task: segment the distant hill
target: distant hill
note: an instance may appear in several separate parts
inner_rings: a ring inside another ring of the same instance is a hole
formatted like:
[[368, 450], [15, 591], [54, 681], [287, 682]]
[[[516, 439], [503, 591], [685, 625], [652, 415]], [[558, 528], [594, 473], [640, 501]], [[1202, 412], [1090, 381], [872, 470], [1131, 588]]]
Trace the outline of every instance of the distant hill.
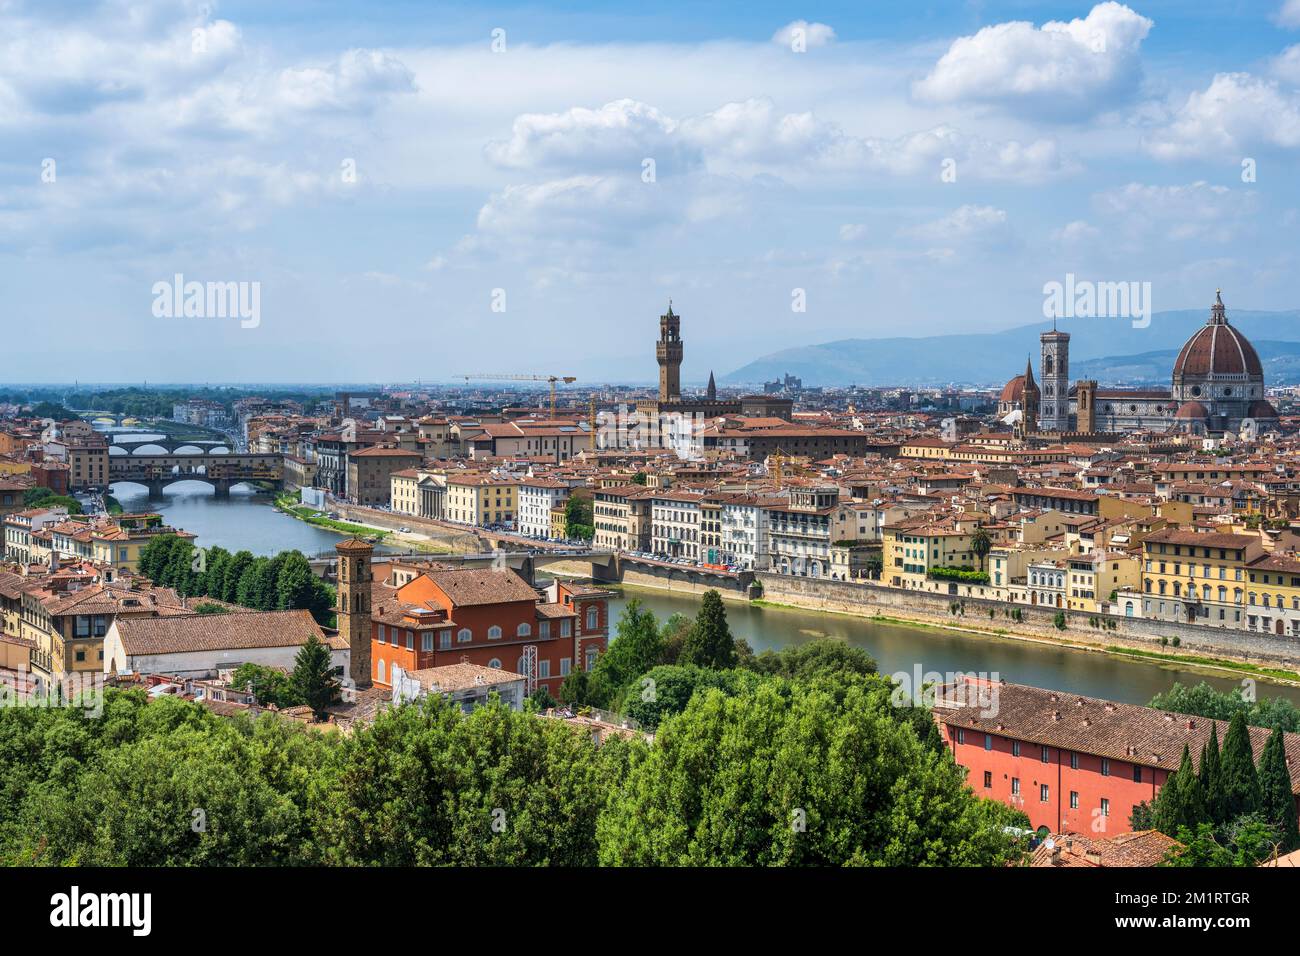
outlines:
[[[723, 384], [755, 384], [776, 379], [787, 373], [801, 377], [806, 385], [927, 385], [1004, 381], [1023, 371], [1026, 355], [1031, 355], [1038, 370], [1039, 334], [1051, 327], [1045, 322], [992, 333], [845, 340], [784, 350], [760, 358], [720, 378]], [[1071, 379], [1089, 377], [1104, 383], [1168, 383], [1173, 362], [1181, 346], [1208, 317], [1208, 308], [1155, 313], [1148, 328], [1134, 328], [1129, 319], [1076, 319], [1059, 322], [1058, 328], [1071, 333]], [[1277, 312], [1228, 310], [1229, 320], [1249, 338], [1261, 356], [1268, 384], [1295, 384], [1300, 382], [1300, 310]]]

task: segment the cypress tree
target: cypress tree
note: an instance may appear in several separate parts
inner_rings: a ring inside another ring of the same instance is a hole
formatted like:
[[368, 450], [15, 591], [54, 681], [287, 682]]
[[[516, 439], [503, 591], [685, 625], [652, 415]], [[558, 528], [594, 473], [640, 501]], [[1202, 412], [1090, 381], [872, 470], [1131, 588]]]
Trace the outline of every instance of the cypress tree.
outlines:
[[155, 584], [159, 583], [162, 571], [170, 557], [171, 549], [174, 543], [180, 539], [174, 534], [159, 535], [152, 540], [141, 550], [137, 563], [137, 570], [140, 575], [147, 578]]
[[334, 678], [330, 650], [313, 632], [301, 647], [295, 658], [295, 665], [291, 678], [291, 685], [301, 698], [311, 707], [318, 718], [323, 716], [323, 709], [338, 698], [339, 682]]
[[1239, 711], [1232, 716], [1223, 746], [1221, 771], [1223, 808], [1225, 813], [1225, 822], [1260, 809], [1260, 791], [1249, 733], [1244, 714]]
[[1171, 774], [1160, 789], [1155, 799], [1150, 813], [1151, 825], [1160, 832], [1171, 835], [1177, 834], [1181, 815], [1179, 811], [1180, 801], [1179, 791], [1183, 778], [1180, 769]]
[[195, 579], [193, 546], [189, 540], [177, 538], [171, 548], [167, 564], [161, 573], [162, 584], [173, 588], [182, 596], [189, 596], [195, 593], [193, 585]]
[[704, 592], [695, 623], [685, 642], [680, 662], [715, 669], [726, 669], [735, 667], [738, 659], [734, 639], [731, 634], [720, 595], [715, 589]]
[[242, 550], [232, 555], [226, 562], [223, 577], [221, 593], [211, 592], [210, 596], [216, 597], [228, 603], [236, 603], [239, 582], [248, 566], [252, 564], [254, 559], [252, 553], [246, 550]]
[[280, 567], [283, 562], [283, 551], [280, 556], [270, 559], [258, 559], [257, 568], [252, 586], [251, 606], [262, 611], [276, 610], [277, 606], [277, 583]]
[[1180, 764], [1179, 775], [1183, 777], [1184, 781], [1179, 790], [1181, 805], [1181, 824], [1193, 829], [1206, 820], [1206, 808], [1204, 794], [1190, 756], [1189, 746], [1185, 744]]
[[1260, 809], [1266, 819], [1277, 828], [1281, 835], [1285, 852], [1295, 848], [1300, 841], [1295, 800], [1292, 792], [1291, 777], [1286, 761], [1283, 733], [1280, 729], [1274, 729], [1262, 753], [1259, 768], [1261, 799]]
[[201, 577], [199, 584], [199, 593], [211, 597], [220, 599], [223, 592], [224, 582], [224, 569], [231, 554], [219, 546], [214, 546], [207, 551], [206, 564], [206, 570]]
[[257, 596], [256, 591], [260, 578], [264, 575], [267, 562], [267, 558], [259, 557], [246, 565], [237, 583], [236, 590], [235, 602], [245, 607], [260, 610], [256, 604]]
[[1217, 733], [1217, 722], [1211, 722], [1211, 736], [1202, 751], [1199, 773], [1199, 778], [1209, 820], [1216, 825], [1226, 822], [1222, 786], [1221, 757]]
[[1205, 807], [1200, 782], [1192, 763], [1189, 746], [1185, 744], [1178, 770], [1172, 774], [1158, 795], [1154, 809], [1153, 820], [1156, 828], [1165, 834], [1176, 835], [1183, 826], [1193, 829], [1205, 819]]
[[277, 576], [273, 608], [284, 610], [293, 609], [312, 609], [314, 605], [315, 589], [315, 578], [306, 557], [298, 551], [282, 553], [276, 572]]

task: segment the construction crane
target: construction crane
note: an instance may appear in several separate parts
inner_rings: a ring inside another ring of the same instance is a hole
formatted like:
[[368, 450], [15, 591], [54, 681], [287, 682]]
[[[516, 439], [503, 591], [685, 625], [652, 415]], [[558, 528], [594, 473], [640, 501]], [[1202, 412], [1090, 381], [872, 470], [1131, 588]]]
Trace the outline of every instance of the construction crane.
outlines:
[[527, 381], [542, 382], [548, 382], [550, 387], [550, 409], [551, 417], [554, 418], [556, 411], [556, 392], [557, 382], [571, 384], [577, 380], [575, 376], [553, 375], [521, 375], [486, 373], [477, 373], [462, 376], [466, 382], [473, 380]]

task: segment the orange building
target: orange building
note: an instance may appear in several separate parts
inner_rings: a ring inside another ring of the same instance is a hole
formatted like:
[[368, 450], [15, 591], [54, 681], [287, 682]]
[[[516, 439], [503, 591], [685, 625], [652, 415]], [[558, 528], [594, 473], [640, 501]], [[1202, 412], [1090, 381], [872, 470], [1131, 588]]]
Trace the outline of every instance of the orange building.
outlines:
[[516, 672], [527, 677], [527, 694], [542, 686], [554, 695], [573, 668], [589, 670], [607, 646], [609, 629], [608, 591], [583, 585], [554, 582], [544, 597], [511, 569], [453, 569], [397, 562], [389, 565], [382, 583], [374, 584], [371, 620], [372, 680], [379, 686], [390, 687], [394, 665], [409, 672], [464, 662]]
[[[1152, 801], [1178, 764], [1185, 744], [1196, 764], [1214, 726], [1221, 746], [1229, 723], [1017, 684], [965, 679], [946, 686], [935, 705], [936, 720], [957, 764], [967, 769], [968, 784], [977, 796], [999, 800], [1025, 812], [1034, 828], [1059, 833], [1114, 835], [1131, 831], [1130, 817], [1136, 804]], [[1294, 795], [1300, 792], [1300, 734], [1283, 735]], [[1271, 731], [1250, 727], [1252, 749], [1257, 759]]]

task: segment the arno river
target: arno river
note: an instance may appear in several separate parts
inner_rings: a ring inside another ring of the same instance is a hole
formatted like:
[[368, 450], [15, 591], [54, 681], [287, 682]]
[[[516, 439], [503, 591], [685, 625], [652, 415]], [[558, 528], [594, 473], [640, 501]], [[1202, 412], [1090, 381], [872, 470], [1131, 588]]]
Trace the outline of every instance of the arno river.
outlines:
[[[1223, 690], [1239, 686], [1239, 679], [1067, 648], [945, 630], [875, 622], [865, 618], [780, 607], [764, 607], [729, 601], [724, 604], [733, 635], [746, 638], [756, 652], [828, 637], [842, 639], [872, 655], [882, 673], [905, 672], [911, 676], [918, 664], [923, 672], [984, 672], [1014, 682], [1143, 705], [1175, 683], [1194, 684], [1204, 680]], [[694, 596], [629, 588], [614, 603], [610, 616], [615, 620], [629, 599], [638, 599], [662, 620], [674, 612], [693, 616], [699, 604]], [[1259, 682], [1259, 696], [1285, 696], [1300, 705], [1300, 688]]]
[[[1203, 679], [1224, 690], [1238, 684], [1230, 675], [1212, 676], [1180, 668], [1026, 642], [965, 634], [953, 631], [886, 624], [855, 617], [804, 610], [754, 606], [728, 600], [726, 609], [733, 634], [746, 638], [757, 652], [827, 636], [842, 639], [870, 653], [883, 673], [912, 672], [918, 664], [924, 672], [986, 672], [1014, 682], [1142, 704], [1177, 681], [1195, 683]], [[143, 487], [127, 484], [115, 486], [115, 495], [127, 511], [159, 511], [173, 525], [198, 534], [200, 543], [268, 555], [290, 548], [313, 554], [332, 550], [340, 537], [273, 510], [268, 494], [254, 494], [238, 485], [228, 498], [216, 498], [207, 484], [188, 482], [171, 485], [161, 498], [150, 499]], [[628, 589], [613, 602], [614, 620], [630, 598], [638, 598], [662, 620], [674, 612], [694, 616], [699, 602], [691, 595]], [[1261, 696], [1286, 696], [1300, 705], [1300, 689], [1259, 682]]]
[[167, 487], [161, 497], [150, 498], [145, 487], [133, 484], [114, 485], [113, 494], [127, 512], [160, 512], [168, 524], [196, 534], [201, 546], [220, 546], [231, 551], [246, 549], [257, 555], [272, 555], [284, 550], [298, 550], [310, 556], [332, 550], [341, 539], [339, 535], [308, 524], [272, 508], [272, 495], [253, 492], [243, 485], [233, 488], [228, 497], [215, 497], [212, 487], [202, 482], [178, 482]]

